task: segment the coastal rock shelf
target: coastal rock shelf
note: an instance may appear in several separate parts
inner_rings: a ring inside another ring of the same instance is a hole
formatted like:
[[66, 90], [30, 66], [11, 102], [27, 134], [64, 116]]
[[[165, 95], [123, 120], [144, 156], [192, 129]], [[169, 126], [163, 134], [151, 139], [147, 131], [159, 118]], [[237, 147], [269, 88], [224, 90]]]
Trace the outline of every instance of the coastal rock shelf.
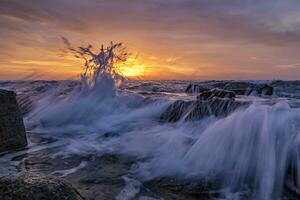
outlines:
[[16, 100], [16, 95], [13, 91], [0, 90], [0, 152], [12, 150], [19, 148], [21, 148], [27, 145], [27, 143], [24, 124], [20, 110]]
[[79, 193], [68, 183], [62, 179], [54, 177], [46, 176], [24, 175], [17, 177], [4, 177], [0, 178], [0, 199], [15, 200], [15, 199], [22, 200], [42, 200], [40, 199], [47, 200], [81, 200], [83, 199]]

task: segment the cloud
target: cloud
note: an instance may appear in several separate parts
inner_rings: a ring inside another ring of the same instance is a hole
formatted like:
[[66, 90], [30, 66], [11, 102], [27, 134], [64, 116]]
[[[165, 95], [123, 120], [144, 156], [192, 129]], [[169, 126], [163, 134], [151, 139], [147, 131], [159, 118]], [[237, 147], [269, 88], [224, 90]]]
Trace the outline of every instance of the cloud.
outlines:
[[[291, 45], [295, 43], [299, 44], [300, 40], [299, 30], [300, 14], [299, 15], [300, 7], [297, 2], [290, 0], [263, 1], [253, 0], [238, 1], [234, 0], [225, 1], [209, 0], [144, 0], [139, 1], [131, 0], [112, 0], [108, 1], [94, 0], [83, 1], [75, 0], [63, 0], [41, 1], [27, 0], [26, 2], [21, 0], [2, 0], [0, 3], [0, 11], [3, 16], [8, 16], [16, 18], [39, 25], [47, 25], [52, 28], [76, 32], [86, 32], [96, 30], [107, 32], [109, 28], [113, 30], [118, 29], [125, 31], [153, 30], [152, 35], [156, 32], [161, 35], [167, 35], [172, 37], [173, 33], [179, 34], [183, 37], [188, 37], [192, 35], [208, 35], [220, 40], [228, 40], [263, 43], [267, 45]], [[12, 25], [6, 24], [7, 27]]]
[[299, 68], [300, 70], [300, 63], [295, 63], [291, 64], [279, 65], [275, 66], [280, 69], [295, 69]]
[[[254, 71], [263, 71], [268, 77], [269, 69], [281, 63], [300, 63], [297, 53], [300, 49], [300, 5], [298, 0], [274, 0], [270, 1], [252, 0], [230, 0], [226, 1], [214, 0], [83, 0], [54, 0], [48, 1], [24, 0], [0, 0], [0, 46], [0, 58], [11, 55], [21, 59], [33, 60], [35, 55], [29, 55], [23, 52], [25, 46], [34, 49], [29, 52], [43, 52], [45, 56], [50, 51], [59, 51], [62, 45], [61, 36], [66, 36], [74, 45], [86, 42], [98, 45], [102, 42], [113, 40], [126, 42], [135, 51], [145, 54], [153, 62], [158, 61], [161, 56], [165, 58], [174, 57], [181, 57], [179, 64], [199, 70], [202, 66], [207, 65], [214, 69], [225, 67], [229, 72]], [[250, 59], [255, 56], [261, 59]]]

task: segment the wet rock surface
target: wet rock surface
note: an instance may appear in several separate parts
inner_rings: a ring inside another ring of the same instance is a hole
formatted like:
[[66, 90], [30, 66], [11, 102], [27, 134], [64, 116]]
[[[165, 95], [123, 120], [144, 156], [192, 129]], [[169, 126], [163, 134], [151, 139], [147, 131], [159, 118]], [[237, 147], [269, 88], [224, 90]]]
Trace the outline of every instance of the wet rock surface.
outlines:
[[202, 119], [202, 118], [212, 116], [218, 117], [222, 117], [226, 116], [239, 108], [245, 107], [249, 105], [247, 102], [240, 102], [233, 99], [228, 99], [214, 98], [209, 100], [185, 101], [176, 101], [168, 107], [164, 113], [160, 117], [160, 122], [176, 122], [180, 120], [191, 121]]
[[197, 100], [191, 101], [178, 100], [173, 103], [165, 110], [160, 117], [160, 122], [176, 122], [180, 120], [189, 121], [198, 120], [208, 116], [223, 117], [240, 108], [248, 106], [251, 103], [243, 101], [236, 100], [236, 95], [248, 95], [252, 94], [263, 95], [273, 95], [275, 89], [271, 86], [266, 84], [254, 84], [249, 82], [237, 81], [214, 81], [212, 82], [208, 82], [196, 84], [197, 83], [189, 84], [185, 91], [188, 93], [199, 93], [197, 96]]
[[189, 84], [186, 89], [186, 93], [202, 93], [207, 92], [213, 89], [219, 89], [228, 91], [233, 92], [237, 95], [249, 95], [253, 93], [255, 93], [259, 95], [273, 95], [274, 91], [274, 89], [272, 85], [264, 84], [256, 84], [248, 82], [240, 81], [215, 81], [211, 83], [208, 82], [204, 83], [199, 83]]
[[[8, 177], [2, 177], [6, 186], [2, 190], [13, 192], [14, 197], [23, 194], [21, 200], [26, 200], [31, 197], [32, 193], [39, 194], [37, 197], [47, 200], [49, 195], [56, 199], [57, 195], [63, 195], [58, 199], [81, 199], [98, 200], [103, 199], [107, 200], [126, 199], [132, 190], [123, 189], [127, 187], [126, 177], [130, 175], [130, 170], [136, 162], [133, 158], [126, 157], [121, 155], [108, 154], [100, 156], [94, 155], [84, 156], [72, 155], [68, 157], [51, 157], [61, 147], [55, 147], [30, 153], [26, 153], [13, 158], [13, 162], [20, 161], [19, 170], [24, 172], [28, 175], [20, 178]], [[171, 200], [188, 199], [192, 200], [201, 199], [208, 199], [211, 197], [215, 197], [219, 194], [209, 191], [217, 185], [201, 181], [182, 181], [170, 178], [157, 179], [145, 182], [140, 182], [133, 179], [133, 184], [129, 183], [130, 187], [137, 192], [131, 199], [136, 200], [155, 200], [162, 199]], [[47, 144], [55, 143], [56, 140], [49, 138], [43, 138], [34, 133], [29, 133], [29, 138], [32, 143]], [[87, 164], [83, 168], [78, 168], [83, 162]], [[4, 194], [1, 190], [1, 181], [0, 182], [0, 194]], [[21, 188], [13, 191], [12, 187]], [[58, 191], [57, 185], [62, 185]], [[68, 197], [63, 194], [68, 192]], [[23, 192], [23, 188], [27, 190]], [[44, 199], [44, 195], [48, 195]]]
[[24, 175], [20, 176], [16, 176], [4, 177], [0, 178], [0, 199], [7, 200], [42, 200], [40, 199], [47, 200], [83, 200], [82, 196], [68, 183], [64, 180], [60, 179], [56, 177], [37, 175]]
[[25, 129], [22, 117], [16, 98], [16, 94], [12, 91], [0, 90], [0, 152], [12, 150], [20, 148], [26, 146], [27, 144]]
[[209, 91], [210, 89], [206, 87], [196, 84], [189, 84], [186, 89], [185, 92], [188, 93], [200, 93]]
[[[136, 179], [129, 187], [130, 190], [124, 190], [128, 185], [124, 178], [130, 176], [130, 171], [137, 161], [133, 158], [126, 157], [121, 155], [105, 154], [107, 155], [71, 155], [66, 157], [62, 156], [50, 156], [64, 149], [64, 146], [53, 146], [53, 147], [31, 152], [25, 152], [19, 156], [13, 157], [12, 162], [20, 161], [20, 171], [25, 172], [25, 175], [18, 178], [12, 177], [0, 177], [0, 199], [19, 199], [23, 200], [32, 199], [54, 199], [84, 199], [97, 200], [101, 199], [110, 200], [118, 199], [147, 200], [156, 200], [160, 199], [171, 200], [194, 200], [225, 199], [220, 188], [221, 180], [180, 180], [171, 177], [167, 177], [144, 182], [140, 182]], [[55, 144], [56, 140], [52, 138], [44, 138], [37, 134], [30, 133], [28, 137], [32, 143], [47, 145], [50, 144]], [[298, 199], [299, 196], [293, 191], [284, 191], [285, 199]], [[136, 190], [136, 193], [130, 199], [127, 195], [131, 195], [132, 190]], [[244, 199], [254, 199], [246, 195]], [[86, 163], [83, 167], [79, 167], [82, 163]], [[118, 194], [125, 194], [122, 197]]]
[[123, 179], [123, 176], [127, 175], [133, 162], [130, 158], [114, 155], [106, 155], [100, 158], [98, 157], [91, 158], [88, 163], [86, 167], [73, 174], [69, 175], [66, 179], [73, 183], [83, 196], [88, 199], [101, 199], [114, 200], [116, 197], [124, 187], [125, 183]]
[[163, 178], [158, 180], [154, 180], [144, 183], [144, 185], [147, 189], [151, 190], [152, 193], [161, 195], [160, 196], [160, 198], [162, 198], [166, 200], [182, 200], [186, 199], [193, 200], [203, 200], [212, 199], [220, 197], [220, 194], [216, 191], [218, 187], [217, 185], [217, 181], [215, 182], [207, 182], [202, 180], [188, 181], [183, 181], [170, 178]]
[[219, 98], [229, 98], [231, 99], [235, 97], [235, 93], [234, 92], [220, 89], [214, 89], [200, 93], [197, 97], [198, 100], [210, 100], [216, 97]]
[[266, 85], [262, 85], [264, 86], [258, 86], [260, 87], [256, 88], [256, 90], [258, 94], [269, 95], [273, 95], [273, 90], [274, 90], [272, 86]]
[[123, 177], [127, 175], [134, 161], [130, 158], [117, 155], [102, 155], [102, 156], [90, 154], [91, 155], [70, 155], [66, 157], [64, 156], [50, 156], [59, 151], [63, 150], [64, 146], [55, 146], [56, 139], [50, 138], [42, 138], [35, 134], [30, 133], [29, 141], [45, 145], [55, 145], [51, 147], [37, 151], [22, 154], [11, 159], [15, 162], [21, 162], [18, 166], [19, 171], [23, 171], [27, 174], [40, 174], [37, 176], [54, 176], [67, 181], [69, 183], [79, 192], [83, 199], [96, 200], [104, 199], [107, 200], [114, 200], [120, 191], [125, 187], [125, 183]]
[[[217, 192], [211, 192], [218, 186], [214, 183], [209, 183], [205, 181], [182, 181], [170, 178], [165, 178], [148, 181], [143, 183], [133, 179], [129, 190], [124, 189], [128, 186], [125, 180], [130, 173], [130, 169], [135, 162], [130, 158], [117, 155], [105, 155], [101, 157], [79, 157], [73, 156], [69, 158], [49, 159], [41, 160], [40, 157], [31, 158], [30, 166], [27, 164], [28, 171], [38, 171], [44, 173], [52, 174], [57, 171], [57, 169], [68, 169], [74, 167], [84, 159], [88, 164], [83, 168], [73, 173], [62, 177], [72, 184], [85, 199], [96, 200], [104, 199], [107, 200], [123, 199], [142, 200], [156, 200], [160, 199], [171, 200], [183, 200], [210, 199], [219, 195]], [[132, 195], [131, 190], [136, 190], [136, 194]], [[57, 177], [63, 174], [55, 173], [54, 173]], [[45, 164], [50, 166], [46, 167], [45, 168]], [[127, 197], [133, 195], [132, 198]]]
[[212, 84], [213, 89], [214, 88], [217, 88], [231, 91], [238, 95], [249, 95], [254, 91], [257, 86], [256, 84], [248, 83], [250, 82], [236, 81], [229, 81], [225, 82], [221, 81], [223, 82], [217, 82]]

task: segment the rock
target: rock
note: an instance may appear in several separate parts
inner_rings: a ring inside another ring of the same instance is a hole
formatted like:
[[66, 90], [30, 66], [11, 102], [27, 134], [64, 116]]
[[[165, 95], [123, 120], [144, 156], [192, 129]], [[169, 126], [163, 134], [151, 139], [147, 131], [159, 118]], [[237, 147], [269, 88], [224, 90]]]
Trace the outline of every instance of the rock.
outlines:
[[211, 88], [224, 90], [233, 92], [237, 95], [249, 95], [253, 92], [255, 92], [258, 94], [268, 95], [272, 95], [273, 93], [273, 87], [269, 85], [265, 84], [255, 84], [247, 82], [241, 81], [219, 81], [217, 82], [209, 83], [208, 82], [206, 87], [202, 85], [198, 84], [189, 84], [189, 85], [186, 90], [187, 93], [201, 93], [210, 91]]
[[16, 95], [13, 91], [0, 90], [0, 152], [11, 150], [23, 147], [27, 145], [27, 143], [25, 129], [21, 113], [17, 103], [16, 96]]
[[189, 84], [185, 91], [187, 93], [199, 93], [209, 91], [209, 88], [207, 88], [197, 84]]
[[198, 100], [208, 100], [216, 97], [219, 98], [233, 98], [235, 97], [235, 93], [234, 92], [220, 89], [214, 89], [200, 93], [197, 97]]
[[221, 89], [231, 91], [236, 93], [234, 94], [241, 95], [250, 95], [253, 90], [255, 89], [256, 85], [248, 82], [240, 81], [221, 81], [223, 82], [218, 82], [214, 84], [212, 84], [212, 87]]
[[257, 87], [256, 90], [258, 94], [269, 95], [273, 95], [273, 90], [274, 90], [272, 86], [266, 85], [262, 85], [264, 86]]
[[92, 156], [88, 162], [88, 165], [75, 173], [70, 175], [66, 178], [77, 188], [81, 195], [87, 199], [104, 200], [115, 200], [117, 195], [126, 185], [124, 181], [123, 177], [129, 174], [131, 169], [135, 162], [133, 158], [117, 155], [104, 155], [100, 157], [102, 158]]
[[162, 178], [158, 180], [152, 180], [144, 183], [143, 185], [153, 194], [157, 196], [161, 197], [161, 199], [182, 199], [197, 200], [219, 199], [221, 196], [218, 191], [220, 183], [220, 180], [190, 180], [186, 181], [182, 180], [178, 180], [174, 178]]
[[190, 106], [191, 108], [192, 102], [188, 102], [180, 100], [178, 100], [171, 104], [166, 110], [160, 117], [160, 121], [163, 122], [175, 122], [179, 121], [184, 114], [184, 113], [188, 111]]
[[5, 177], [0, 178], [0, 199], [7, 200], [42, 200], [40, 199], [47, 200], [81, 200], [83, 199], [79, 193], [68, 183], [62, 179], [54, 177], [46, 176], [26, 175], [21, 176]]
[[224, 117], [239, 108], [247, 106], [249, 104], [246, 102], [240, 102], [233, 99], [227, 99], [216, 98], [205, 101], [203, 100], [193, 101], [181, 101], [183, 100], [176, 101], [167, 108], [165, 112], [160, 116], [160, 122], [176, 122], [180, 120], [191, 121], [198, 120], [212, 115], [216, 117]]
[[29, 96], [23, 95], [17, 95], [17, 102], [18, 102], [21, 113], [23, 116], [27, 114], [31, 111], [33, 106], [33, 102], [30, 98]]

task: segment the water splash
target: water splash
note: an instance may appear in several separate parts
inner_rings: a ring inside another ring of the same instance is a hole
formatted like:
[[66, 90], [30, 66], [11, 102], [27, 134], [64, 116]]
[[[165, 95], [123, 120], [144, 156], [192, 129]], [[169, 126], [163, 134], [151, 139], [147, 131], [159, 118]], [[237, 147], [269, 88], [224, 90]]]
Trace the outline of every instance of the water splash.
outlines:
[[[75, 57], [84, 59], [83, 71], [81, 75], [80, 83], [67, 92], [62, 92], [65, 88], [58, 88], [36, 102], [35, 108], [26, 118], [26, 124], [28, 129], [45, 128], [62, 128], [62, 131], [85, 131], [91, 128], [91, 132], [97, 130], [101, 127], [105, 128], [113, 123], [104, 124], [111, 118], [117, 118], [111, 121], [116, 122], [122, 116], [115, 116], [120, 113], [127, 113], [131, 108], [141, 106], [142, 102], [142, 98], [135, 95], [118, 95], [118, 88], [126, 78], [122, 74], [117, 65], [121, 62], [125, 62], [129, 54], [124, 46], [120, 43], [112, 43], [105, 48], [102, 44], [98, 54], [94, 52], [91, 45], [74, 49], [70, 44], [65, 37], [64, 40], [70, 51], [74, 53]], [[99, 127], [98, 123], [104, 125]]]

